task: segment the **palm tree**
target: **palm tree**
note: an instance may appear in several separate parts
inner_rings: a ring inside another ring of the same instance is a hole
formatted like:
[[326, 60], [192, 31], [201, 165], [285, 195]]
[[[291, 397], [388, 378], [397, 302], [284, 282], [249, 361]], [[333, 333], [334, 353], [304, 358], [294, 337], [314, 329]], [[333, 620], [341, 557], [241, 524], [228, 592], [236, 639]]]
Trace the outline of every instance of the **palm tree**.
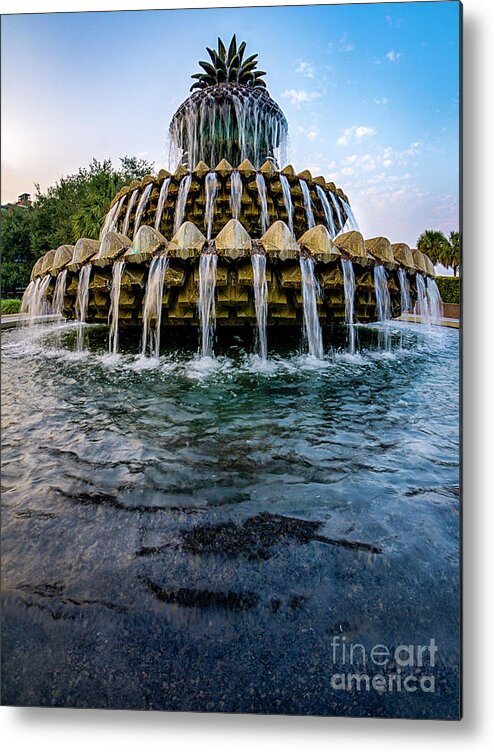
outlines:
[[449, 235], [448, 243], [449, 249], [449, 264], [453, 269], [453, 273], [455, 277], [457, 275], [457, 271], [460, 265], [461, 255], [461, 244], [460, 233], [457, 231], [451, 231]]
[[431, 230], [427, 230], [422, 233], [417, 242], [417, 249], [428, 255], [433, 264], [442, 263], [446, 266], [450, 264], [444, 264], [443, 259], [449, 247], [448, 241], [444, 234], [440, 231]]

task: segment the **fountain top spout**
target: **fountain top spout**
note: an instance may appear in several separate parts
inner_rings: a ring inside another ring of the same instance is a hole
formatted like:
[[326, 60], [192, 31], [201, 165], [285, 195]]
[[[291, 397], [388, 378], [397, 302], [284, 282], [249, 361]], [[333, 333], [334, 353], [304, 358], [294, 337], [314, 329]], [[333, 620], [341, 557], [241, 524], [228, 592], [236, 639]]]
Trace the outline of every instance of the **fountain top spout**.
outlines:
[[287, 122], [282, 110], [270, 96], [263, 78], [265, 72], [257, 69], [257, 54], [244, 58], [246, 43], [242, 42], [238, 47], [235, 34], [228, 47], [218, 38], [218, 50], [207, 48], [211, 62], [203, 61], [198, 62], [203, 71], [192, 76], [196, 81], [191, 88], [192, 93], [179, 107], [172, 119], [169, 132], [171, 149], [170, 160], [174, 165], [181, 164], [192, 169], [201, 161], [213, 165], [222, 157], [232, 164], [238, 164], [247, 159], [258, 169], [268, 159], [279, 165], [286, 160]]

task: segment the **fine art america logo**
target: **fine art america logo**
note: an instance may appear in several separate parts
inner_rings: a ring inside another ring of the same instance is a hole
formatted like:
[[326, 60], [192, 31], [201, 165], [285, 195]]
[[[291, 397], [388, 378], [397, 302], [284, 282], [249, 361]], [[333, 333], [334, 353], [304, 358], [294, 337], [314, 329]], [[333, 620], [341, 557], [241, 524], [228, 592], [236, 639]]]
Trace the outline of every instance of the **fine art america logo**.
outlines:
[[412, 693], [418, 691], [430, 693], [435, 692], [435, 678], [434, 671], [437, 649], [435, 641], [432, 637], [427, 645], [401, 644], [392, 649], [380, 643], [368, 648], [361, 644], [348, 642], [344, 636], [337, 635], [332, 638], [332, 660], [334, 672], [331, 677], [331, 687], [336, 690], [354, 691], [401, 692]]

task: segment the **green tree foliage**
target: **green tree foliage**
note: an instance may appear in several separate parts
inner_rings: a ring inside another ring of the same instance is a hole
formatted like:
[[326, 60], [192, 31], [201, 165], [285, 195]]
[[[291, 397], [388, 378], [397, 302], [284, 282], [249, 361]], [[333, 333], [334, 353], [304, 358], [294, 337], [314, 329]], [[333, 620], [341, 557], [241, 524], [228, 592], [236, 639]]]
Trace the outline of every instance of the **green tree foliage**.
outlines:
[[34, 210], [30, 207], [15, 206], [8, 209], [1, 208], [1, 218], [2, 282], [2, 290], [4, 294], [15, 294], [16, 288], [23, 288], [29, 278], [32, 266], [37, 257], [33, 252], [31, 245], [31, 233]]
[[417, 249], [428, 255], [434, 264], [441, 263], [444, 267], [452, 269], [455, 277], [460, 264], [460, 233], [456, 231], [451, 231], [448, 239], [442, 232], [433, 230], [426, 230], [419, 238], [417, 242]]
[[442, 263], [441, 258], [443, 255], [448, 242], [445, 236], [442, 232], [433, 230], [426, 230], [419, 238], [417, 242], [417, 248], [422, 252], [427, 254], [431, 260], [433, 264]]
[[460, 281], [459, 277], [451, 276], [438, 276], [436, 280], [443, 303], [460, 303]]
[[125, 157], [120, 159], [120, 168], [115, 168], [110, 160], [99, 161], [94, 158], [88, 168], [80, 168], [76, 174], [64, 176], [44, 193], [36, 186], [37, 191], [33, 205], [28, 208], [12, 206], [2, 210], [2, 287], [5, 295], [14, 292], [14, 287], [25, 287], [28, 283], [31, 269], [37, 258], [47, 251], [65, 244], [73, 244], [81, 237], [97, 238], [113, 197], [123, 186], [152, 172], [153, 166], [145, 160], [133, 157]]
[[454, 276], [457, 276], [457, 271], [460, 265], [461, 253], [461, 240], [460, 233], [456, 231], [451, 231], [449, 236], [448, 243], [449, 248], [448, 257], [448, 266], [452, 267]]

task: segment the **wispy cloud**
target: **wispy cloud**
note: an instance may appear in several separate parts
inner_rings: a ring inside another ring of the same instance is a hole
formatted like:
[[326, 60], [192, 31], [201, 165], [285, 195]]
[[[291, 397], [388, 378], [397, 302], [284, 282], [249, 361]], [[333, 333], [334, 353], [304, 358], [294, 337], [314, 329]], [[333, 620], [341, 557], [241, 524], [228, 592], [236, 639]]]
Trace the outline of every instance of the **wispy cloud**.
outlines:
[[384, 97], [380, 98], [374, 98], [373, 100], [373, 104], [380, 106], [382, 105], [383, 106], [388, 104], [391, 100], [387, 97]]
[[390, 50], [389, 50], [385, 56], [388, 61], [393, 62], [397, 62], [401, 60], [403, 56], [401, 52], [396, 52], [396, 51], [392, 49]]
[[402, 22], [401, 19], [393, 19], [393, 17], [387, 14], [386, 19], [387, 24], [393, 28], [398, 28], [400, 27]]
[[339, 51], [344, 53], [348, 53], [352, 52], [355, 48], [355, 44], [349, 41], [347, 31], [342, 36], [339, 41]]
[[319, 129], [314, 125], [313, 125], [306, 128], [300, 125], [297, 129], [297, 134], [305, 136], [309, 141], [314, 141], [318, 138], [319, 134]]
[[306, 76], [308, 78], [314, 78], [315, 74], [315, 68], [313, 64], [303, 60], [299, 60], [295, 72], [302, 75]]
[[322, 96], [320, 92], [315, 91], [311, 91], [291, 89], [287, 89], [281, 94], [282, 98], [289, 100], [291, 104], [296, 105], [303, 103], [309, 103]]
[[365, 137], [375, 135], [377, 131], [375, 128], [361, 125], [362, 126], [354, 126], [344, 129], [337, 140], [337, 144], [340, 146], [345, 146], [354, 141], [360, 142]]

